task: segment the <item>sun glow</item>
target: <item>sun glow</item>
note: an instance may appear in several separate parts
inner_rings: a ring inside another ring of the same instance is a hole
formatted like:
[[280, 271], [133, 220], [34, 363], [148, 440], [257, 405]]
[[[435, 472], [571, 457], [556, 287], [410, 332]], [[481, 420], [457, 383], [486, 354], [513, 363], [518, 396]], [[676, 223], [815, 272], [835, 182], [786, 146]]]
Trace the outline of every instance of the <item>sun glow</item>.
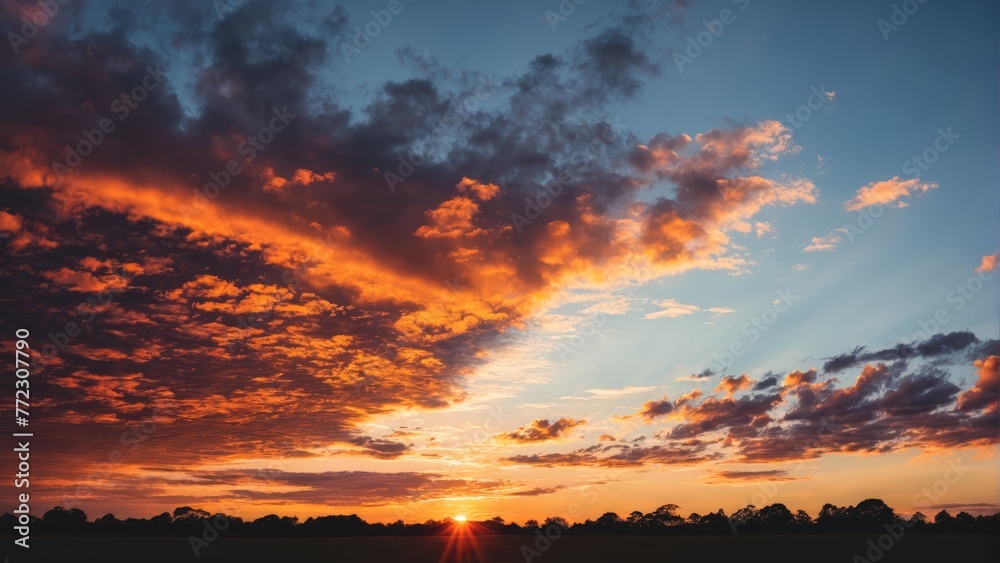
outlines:
[[451, 518], [452, 525], [442, 528], [441, 534], [448, 536], [447, 543], [438, 563], [477, 563], [486, 561], [483, 557], [476, 539], [477, 535], [489, 531], [476, 522], [467, 521], [467, 515], [457, 515]]

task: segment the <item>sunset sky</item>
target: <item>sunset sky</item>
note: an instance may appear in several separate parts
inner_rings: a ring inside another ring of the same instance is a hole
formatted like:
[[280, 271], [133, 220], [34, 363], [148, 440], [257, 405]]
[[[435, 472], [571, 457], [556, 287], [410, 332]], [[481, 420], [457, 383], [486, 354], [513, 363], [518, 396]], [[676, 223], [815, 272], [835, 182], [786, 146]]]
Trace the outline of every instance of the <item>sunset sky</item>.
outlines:
[[0, 48], [1, 291], [0, 341], [9, 352], [16, 328], [28, 328], [35, 361], [31, 404], [33, 508], [77, 507], [91, 516], [147, 517], [185, 505], [242, 516], [356, 514], [371, 521], [501, 517], [519, 522], [558, 515], [572, 521], [677, 503], [683, 515], [780, 502], [815, 515], [826, 501], [844, 506], [877, 496], [901, 513], [999, 512], [1000, 360], [997, 271], [998, 143], [996, 1], [927, 2], [907, 16], [889, 0], [837, 2], [694, 0], [491, 2], [382, 0], [337, 6], [324, 2], [69, 2], [42, 22], [37, 3], [0, 0], [7, 44]]

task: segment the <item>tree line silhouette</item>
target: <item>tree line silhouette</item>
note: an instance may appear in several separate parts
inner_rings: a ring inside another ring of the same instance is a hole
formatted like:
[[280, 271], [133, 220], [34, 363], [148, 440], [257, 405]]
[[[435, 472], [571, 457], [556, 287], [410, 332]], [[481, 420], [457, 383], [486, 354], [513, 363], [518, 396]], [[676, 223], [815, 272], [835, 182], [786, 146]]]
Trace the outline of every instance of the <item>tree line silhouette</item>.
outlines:
[[[693, 513], [685, 517], [679, 514], [677, 505], [666, 504], [649, 513], [635, 511], [624, 517], [610, 511], [596, 519], [570, 524], [560, 516], [550, 517], [541, 522], [530, 519], [522, 525], [498, 517], [469, 523], [474, 525], [477, 533], [510, 534], [531, 534], [557, 525], [567, 535], [638, 534], [664, 535], [765, 534], [840, 534], [882, 532], [886, 526], [906, 525], [907, 533], [994, 534], [1000, 530], [1000, 514], [974, 516], [964, 511], [953, 516], [945, 510], [938, 512], [930, 522], [920, 511], [909, 518], [902, 518], [880, 499], [867, 499], [854, 506], [841, 507], [825, 504], [815, 519], [801, 509], [793, 512], [780, 502], [760, 508], [750, 505], [727, 516], [722, 509], [703, 515]], [[268, 515], [253, 520], [187, 507], [181, 507], [147, 519], [131, 518], [120, 520], [111, 513], [91, 521], [81, 509], [54, 507], [41, 518], [31, 517], [32, 533], [45, 536], [118, 537], [178, 537], [201, 536], [206, 528], [222, 530], [226, 537], [412, 536], [444, 533], [455, 524], [451, 519], [431, 520], [421, 523], [404, 523], [401, 519], [391, 523], [369, 523], [354, 514], [311, 517], [303, 521], [293, 516]], [[14, 514], [6, 513], [0, 517], [0, 526], [7, 530], [17, 525]]]

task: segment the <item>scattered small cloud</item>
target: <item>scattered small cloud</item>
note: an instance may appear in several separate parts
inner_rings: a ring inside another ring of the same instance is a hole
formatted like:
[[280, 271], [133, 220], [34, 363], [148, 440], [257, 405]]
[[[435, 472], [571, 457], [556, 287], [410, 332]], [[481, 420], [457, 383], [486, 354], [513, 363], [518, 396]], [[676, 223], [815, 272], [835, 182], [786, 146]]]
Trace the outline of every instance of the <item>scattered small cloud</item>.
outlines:
[[825, 251], [831, 251], [836, 249], [837, 245], [844, 240], [844, 235], [849, 231], [845, 228], [842, 227], [833, 229], [827, 236], [813, 237], [810, 244], [802, 250], [806, 252]]
[[1000, 258], [1000, 251], [993, 254], [983, 256], [983, 257], [979, 265], [974, 271], [976, 273], [986, 273], [997, 269], [998, 258]]
[[929, 191], [939, 186], [933, 182], [923, 182], [919, 178], [903, 179], [896, 176], [889, 180], [873, 182], [859, 189], [854, 198], [844, 203], [845, 211], [857, 211], [877, 204], [888, 205], [902, 198]]
[[510, 433], [500, 434], [495, 436], [499, 441], [510, 443], [534, 443], [555, 440], [565, 437], [570, 430], [586, 423], [586, 420], [577, 420], [570, 418], [560, 418], [550, 423], [548, 419], [536, 419]]

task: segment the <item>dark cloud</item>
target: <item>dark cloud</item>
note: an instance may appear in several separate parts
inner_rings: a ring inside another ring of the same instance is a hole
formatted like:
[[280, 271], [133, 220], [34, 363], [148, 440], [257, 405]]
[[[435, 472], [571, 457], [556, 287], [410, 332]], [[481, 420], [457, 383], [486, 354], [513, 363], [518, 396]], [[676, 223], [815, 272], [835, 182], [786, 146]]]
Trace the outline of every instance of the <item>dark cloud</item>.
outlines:
[[566, 488], [567, 487], [559, 485], [561, 486], [542, 488], [541, 487], [511, 492], [509, 496], [540, 496], [554, 493]]
[[748, 426], [756, 419], [763, 416], [782, 401], [781, 394], [774, 394], [757, 394], [745, 396], [738, 399], [729, 398], [717, 399], [711, 396], [695, 406], [685, 406], [682, 412], [684, 421], [673, 428], [668, 436], [673, 439], [686, 439], [728, 428]]
[[623, 444], [613, 444], [602, 446], [593, 446], [567, 453], [556, 453], [510, 456], [503, 461], [514, 464], [537, 465], [546, 467], [565, 466], [634, 467], [649, 464], [691, 464], [716, 459], [720, 456], [706, 451], [707, 443], [696, 440], [690, 440], [671, 447], [660, 445], [646, 447]]
[[778, 385], [779, 381], [776, 376], [771, 375], [763, 378], [759, 381], [753, 385], [752, 390], [757, 391], [765, 390]]
[[[647, 401], [638, 412], [618, 419], [641, 417], [649, 424], [668, 415], [680, 422], [655, 434], [666, 450], [694, 440], [702, 444], [718, 443], [721, 452], [733, 451], [741, 462], [767, 462], [817, 458], [829, 453], [883, 453], [916, 446], [927, 449], [989, 446], [1000, 440], [1000, 383], [1000, 356], [986, 356], [971, 363], [978, 372], [977, 383], [964, 391], [950, 379], [954, 377], [943, 367], [969, 368], [965, 356], [958, 354], [979, 340], [967, 333], [952, 333], [959, 336], [932, 337], [907, 348], [921, 353], [928, 361], [910, 373], [902, 362], [865, 364], [852, 384], [843, 386], [835, 379], [820, 380], [815, 369], [790, 371], [782, 383], [769, 371], [752, 391], [768, 389], [772, 393], [756, 393], [737, 398], [731, 397], [732, 389], [750, 388], [749, 376], [728, 376], [716, 390], [728, 392], [724, 398], [711, 396], [699, 401], [702, 392], [696, 390], [672, 402], [668, 399]], [[545, 454], [512, 458], [519, 462], [558, 465], [608, 464], [602, 457], [593, 453], [600, 445], [566, 454]], [[895, 350], [879, 354], [893, 361], [902, 358]], [[661, 463], [657, 457], [639, 457], [642, 463]]]
[[355, 445], [360, 446], [368, 453], [376, 457], [385, 458], [393, 458], [401, 456], [411, 448], [408, 445], [401, 443], [383, 439], [373, 439], [367, 436], [363, 436], [350, 441]]
[[789, 475], [788, 471], [780, 470], [744, 471], [730, 470], [732, 471], [717, 471], [710, 474], [707, 483], [714, 484], [718, 484], [738, 482], [770, 482], [800, 480], [800, 478]]
[[659, 64], [651, 59], [633, 41], [632, 37], [619, 30], [612, 29], [584, 42], [580, 47], [584, 56], [579, 57], [575, 68], [586, 85], [583, 91], [584, 96], [599, 103], [605, 100], [612, 94], [628, 99], [636, 95], [645, 80], [657, 74], [660, 68]]
[[921, 373], [907, 375], [899, 379], [888, 392], [884, 394], [880, 401], [879, 405], [886, 415], [903, 417], [929, 413], [952, 403], [960, 390], [957, 386], [947, 380], [947, 374], [939, 370], [930, 368]]
[[862, 346], [857, 347], [851, 351], [828, 359], [824, 364], [823, 369], [824, 373], [837, 373], [845, 369], [866, 363], [879, 362], [903, 361], [913, 358], [929, 358], [962, 351], [981, 342], [974, 334], [968, 331], [955, 331], [957, 332], [936, 334], [923, 341], [909, 344], [900, 344], [894, 347], [871, 352]]
[[342, 507], [381, 506], [465, 494], [500, 493], [510, 487], [509, 483], [495, 480], [480, 481], [451, 478], [435, 473], [350, 471], [294, 472], [277, 469], [258, 469], [197, 472], [192, 474], [160, 468], [157, 472], [170, 471], [170, 483], [185, 486], [207, 488], [213, 492], [194, 495], [179, 495], [167, 492], [161, 473], [118, 475], [113, 482], [96, 485], [94, 493], [113, 502], [136, 500], [151, 501], [178, 506], [189, 504], [221, 504], [225, 506], [239, 506], [252, 501], [265, 501], [270, 504], [297, 506], [304, 504], [322, 504]]
[[673, 410], [674, 405], [666, 396], [661, 400], [653, 400], [644, 402], [640, 411], [635, 414], [642, 417], [648, 421], [650, 421], [668, 414]]
[[703, 371], [697, 374], [693, 374], [689, 377], [700, 379], [710, 378], [715, 375], [715, 372], [710, 368], [705, 368]]

